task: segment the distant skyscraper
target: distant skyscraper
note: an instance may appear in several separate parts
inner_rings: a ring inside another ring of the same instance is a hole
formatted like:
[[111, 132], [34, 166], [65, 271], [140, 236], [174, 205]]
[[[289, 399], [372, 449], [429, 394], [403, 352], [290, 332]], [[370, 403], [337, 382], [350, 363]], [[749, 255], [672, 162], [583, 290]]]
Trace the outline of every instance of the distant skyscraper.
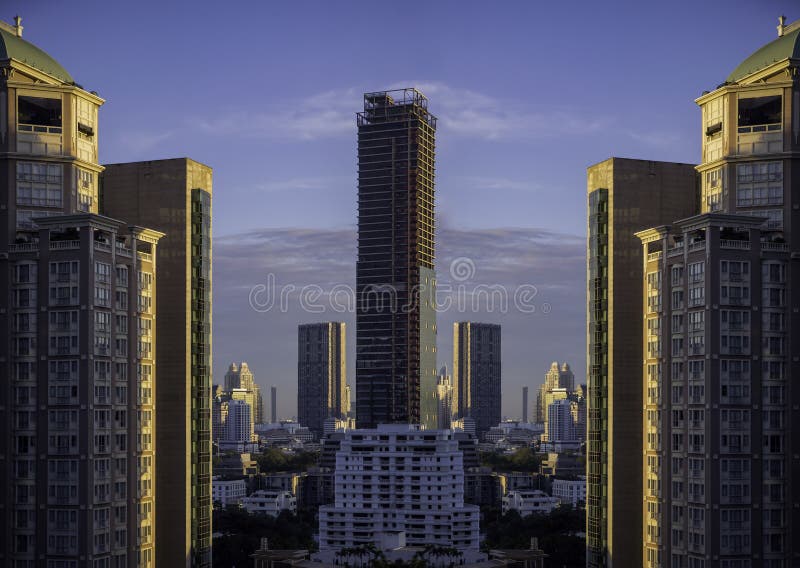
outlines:
[[225, 376], [225, 388], [228, 392], [234, 389], [243, 389], [249, 392], [248, 402], [251, 406], [253, 413], [252, 419], [254, 424], [260, 424], [264, 422], [264, 407], [263, 398], [258, 384], [255, 380], [254, 376], [247, 363], [243, 361], [238, 365], [235, 363], [231, 363]]
[[454, 393], [451, 376], [448, 374], [447, 367], [443, 366], [440, 371], [437, 386], [437, 396], [438, 406], [437, 429], [450, 429], [452, 424], [453, 410], [453, 395]]
[[271, 417], [270, 423], [274, 424], [277, 423], [277, 387], [272, 385], [271, 390], [271, 410], [270, 419]]
[[540, 387], [537, 394], [536, 422], [541, 423], [547, 423], [547, 417], [546, 410], [549, 403], [547, 394], [554, 389], [566, 389], [569, 394], [574, 390], [574, 375], [568, 363], [566, 362], [559, 366], [558, 362], [554, 361], [545, 376], [545, 381]]
[[528, 423], [528, 387], [524, 385], [523, 389], [522, 412], [522, 423]]
[[454, 324], [453, 359], [453, 379], [456, 401], [456, 418], [470, 417], [475, 421], [476, 433], [479, 437], [491, 428], [498, 425], [501, 419], [501, 325], [467, 322], [458, 322]]
[[319, 437], [323, 435], [325, 418], [345, 418], [346, 354], [346, 324], [342, 322], [323, 322], [325, 323], [306, 324], [298, 326], [298, 420], [301, 425], [307, 427]]
[[699, 166], [702, 196], [700, 215], [676, 220], [638, 233], [642, 241], [643, 273], [640, 278], [643, 342], [637, 344], [645, 361], [638, 378], [645, 385], [643, 422], [644, 442], [642, 520], [644, 547], [640, 562], [647, 567], [698, 566], [785, 568], [800, 563], [799, 465], [800, 397], [800, 321], [798, 295], [800, 288], [800, 182], [800, 91], [797, 81], [800, 64], [800, 19], [788, 26], [781, 17], [777, 38], [748, 57], [715, 89], [696, 99], [701, 111], [702, 162]]
[[693, 165], [612, 158], [588, 168], [587, 321], [588, 440], [587, 448], [587, 567], [641, 567], [642, 517], [641, 510], [642, 402], [642, 256], [641, 245], [634, 232], [691, 215], [697, 206], [696, 176]]
[[128, 215], [113, 219], [97, 215], [98, 137], [98, 110], [104, 101], [81, 87], [53, 58], [23, 39], [19, 19], [15, 26], [0, 22], [0, 313], [0, 565], [10, 567], [155, 566], [156, 539], [152, 531], [156, 505], [155, 479], [161, 471], [161, 454], [156, 462], [156, 426], [153, 394], [162, 371], [154, 364], [162, 339], [153, 322], [162, 297], [155, 281], [158, 232], [127, 224]]
[[251, 410], [250, 418], [254, 428], [256, 424], [261, 424], [264, 420], [264, 411], [263, 398], [261, 394], [260, 388], [256, 382], [253, 375], [246, 361], [239, 364], [231, 363], [225, 376], [225, 395], [229, 399], [245, 400], [250, 406]]
[[226, 422], [226, 432], [225, 441], [229, 442], [244, 443], [250, 443], [253, 439], [253, 424], [251, 415], [252, 411], [250, 404], [243, 400], [230, 400], [228, 403], [228, 412]]
[[157, 566], [211, 567], [211, 470], [212, 330], [211, 217], [212, 169], [188, 158], [175, 159], [107, 165], [101, 177], [100, 200], [103, 214], [159, 230], [166, 234], [159, 249], [157, 284], [162, 293], [156, 325], [162, 342], [157, 353], [157, 367], [160, 380], [156, 393], [156, 432], [159, 461], [157, 480], [158, 511], [156, 517], [156, 541], [163, 544], [157, 550]]
[[364, 94], [364, 110], [358, 114], [359, 190], [356, 336], [356, 417], [359, 428], [371, 428], [382, 423], [422, 423], [432, 428], [436, 425], [436, 334], [434, 250], [434, 141], [436, 118], [428, 112], [426, 98], [414, 88]]

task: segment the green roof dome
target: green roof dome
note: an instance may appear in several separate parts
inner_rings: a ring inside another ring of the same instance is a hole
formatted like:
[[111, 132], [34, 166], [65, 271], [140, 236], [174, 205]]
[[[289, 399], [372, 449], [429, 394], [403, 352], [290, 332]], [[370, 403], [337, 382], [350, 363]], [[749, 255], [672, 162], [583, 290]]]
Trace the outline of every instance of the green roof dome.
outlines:
[[71, 76], [62, 66], [46, 53], [31, 43], [0, 27], [0, 61], [8, 59], [14, 59], [20, 61], [65, 83], [74, 84], [74, 80]]
[[746, 76], [765, 68], [774, 63], [789, 58], [800, 59], [800, 27], [787, 33], [762, 47], [746, 59], [727, 77], [726, 82], [730, 83], [737, 82]]

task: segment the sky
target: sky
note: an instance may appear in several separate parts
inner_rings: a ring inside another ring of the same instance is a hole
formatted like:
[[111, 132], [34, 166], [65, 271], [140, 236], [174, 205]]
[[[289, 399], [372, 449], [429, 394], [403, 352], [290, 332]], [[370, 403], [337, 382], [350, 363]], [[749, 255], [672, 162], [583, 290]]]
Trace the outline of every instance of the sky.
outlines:
[[800, 18], [800, 5], [791, 0], [631, 2], [582, 2], [433, 0], [426, 2], [307, 1], [166, 3], [5, 0], [0, 18], [10, 22], [15, 14], [23, 16], [24, 36], [58, 60], [83, 87], [104, 97], [99, 126], [101, 162], [110, 163], [188, 156], [214, 168], [214, 375], [219, 384], [230, 361], [247, 361], [266, 394], [276, 384], [280, 417], [296, 415], [296, 325], [337, 319], [348, 323], [348, 376], [354, 386], [355, 319], [346, 299], [355, 279], [357, 169], [355, 113], [362, 108], [362, 93], [414, 85], [429, 98], [429, 109], [439, 119], [436, 137], [437, 274], [444, 294], [438, 321], [438, 364], [452, 366], [452, 322], [466, 320], [503, 324], [503, 415], [519, 417], [522, 385], [537, 389], [552, 361], [570, 362], [580, 383], [585, 381], [585, 287], [586, 167], [612, 156], [694, 163], [700, 158], [700, 115], [694, 99], [719, 85], [741, 60], [775, 37], [779, 14], [791, 22]]

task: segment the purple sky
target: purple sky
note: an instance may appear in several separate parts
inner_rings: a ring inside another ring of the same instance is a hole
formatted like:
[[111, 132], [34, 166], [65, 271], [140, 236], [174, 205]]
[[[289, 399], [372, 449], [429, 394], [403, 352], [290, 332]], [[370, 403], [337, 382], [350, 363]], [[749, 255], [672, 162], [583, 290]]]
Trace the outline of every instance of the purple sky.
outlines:
[[778, 14], [790, 22], [800, 17], [796, 2], [790, 0], [633, 2], [473, 2], [462, 0], [427, 2], [195, 2], [190, 6], [164, 2], [73, 2], [5, 0], [2, 19], [23, 16], [24, 37], [52, 54], [83, 86], [105, 98], [99, 131], [103, 163], [188, 156], [214, 167], [215, 294], [214, 317], [215, 382], [220, 382], [229, 361], [247, 360], [263, 387], [278, 385], [280, 416], [295, 415], [297, 323], [337, 319], [349, 322], [349, 376], [355, 371], [353, 313], [303, 311], [297, 291], [289, 296], [289, 310], [253, 311], [249, 292], [274, 274], [278, 285], [318, 285], [325, 294], [355, 281], [356, 141], [354, 113], [360, 109], [362, 92], [415, 85], [430, 98], [430, 110], [438, 117], [436, 178], [438, 229], [437, 267], [442, 284], [459, 284], [448, 279], [451, 261], [462, 256], [473, 260], [475, 275], [462, 283], [468, 293], [480, 285], [503, 285], [511, 294], [522, 285], [535, 285], [534, 312], [487, 312], [482, 301], [477, 313], [449, 309], [439, 319], [439, 364], [452, 364], [452, 321], [467, 319], [503, 323], [504, 415], [519, 416], [521, 386], [538, 387], [552, 360], [569, 361], [581, 382], [585, 376], [584, 255], [585, 223], [585, 168], [612, 155], [693, 163], [699, 156], [699, 111], [692, 100], [717, 86], [742, 59], [775, 37]]

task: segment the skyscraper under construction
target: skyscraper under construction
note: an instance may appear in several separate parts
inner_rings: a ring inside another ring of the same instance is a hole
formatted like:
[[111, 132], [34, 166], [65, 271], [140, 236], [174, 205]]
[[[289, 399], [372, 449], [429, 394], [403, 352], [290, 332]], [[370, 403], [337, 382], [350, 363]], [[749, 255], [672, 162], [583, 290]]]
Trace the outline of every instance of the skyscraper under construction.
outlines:
[[399, 90], [364, 94], [364, 111], [357, 114], [359, 171], [358, 178], [358, 220], [356, 380], [356, 407], [358, 428], [373, 428], [380, 423], [421, 423], [434, 429], [436, 424], [436, 336], [434, 250], [434, 155], [436, 119], [427, 109], [428, 99], [413, 87]]

